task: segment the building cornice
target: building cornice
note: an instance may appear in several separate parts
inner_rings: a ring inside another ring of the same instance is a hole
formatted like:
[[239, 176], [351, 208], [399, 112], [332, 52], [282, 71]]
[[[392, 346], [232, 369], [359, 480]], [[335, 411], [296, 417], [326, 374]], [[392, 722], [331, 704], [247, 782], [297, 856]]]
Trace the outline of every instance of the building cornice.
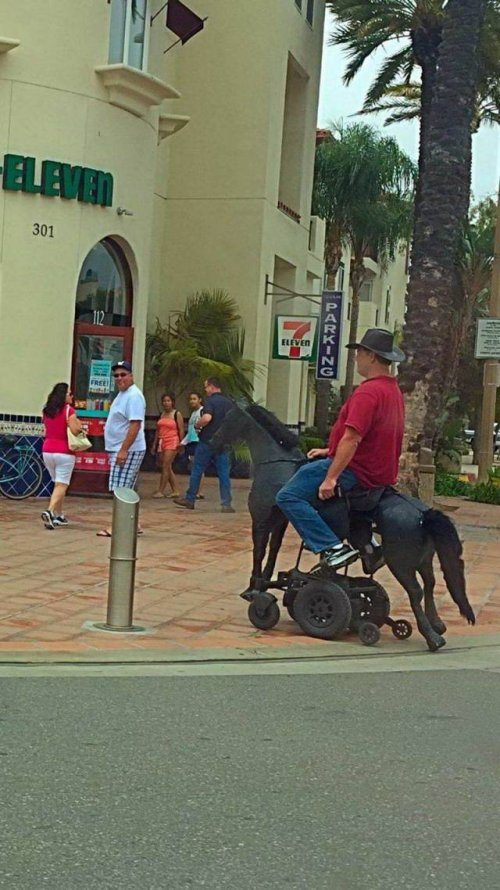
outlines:
[[189, 116], [173, 114], [166, 112], [160, 112], [158, 127], [158, 142], [159, 142], [177, 132], [185, 126], [190, 120]]
[[126, 65], [120, 63], [108, 65], [98, 66], [94, 70], [108, 92], [109, 102], [139, 117], [144, 117], [150, 108], [158, 105], [165, 99], [179, 98], [180, 94], [177, 90], [163, 81], [151, 75]]
[[5, 54], [12, 50], [16, 48], [20, 45], [20, 40], [12, 39], [10, 38], [0, 37], [0, 54]]

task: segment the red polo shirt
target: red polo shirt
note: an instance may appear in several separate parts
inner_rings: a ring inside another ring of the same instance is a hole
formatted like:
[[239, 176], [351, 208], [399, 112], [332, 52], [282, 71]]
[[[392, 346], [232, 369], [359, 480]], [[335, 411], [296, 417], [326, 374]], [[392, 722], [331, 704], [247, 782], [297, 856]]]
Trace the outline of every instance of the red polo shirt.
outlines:
[[329, 456], [333, 457], [347, 426], [352, 428], [360, 434], [361, 441], [348, 467], [357, 475], [362, 486], [369, 488], [395, 484], [397, 480], [404, 428], [404, 406], [403, 397], [395, 378], [387, 374], [363, 381], [343, 406], [338, 418], [331, 431], [329, 442]]

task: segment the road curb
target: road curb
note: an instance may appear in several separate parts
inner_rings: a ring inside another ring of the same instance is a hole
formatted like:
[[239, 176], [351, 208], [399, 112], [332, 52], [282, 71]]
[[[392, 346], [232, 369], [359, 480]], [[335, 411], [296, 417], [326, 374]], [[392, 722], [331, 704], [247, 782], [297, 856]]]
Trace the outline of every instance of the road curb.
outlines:
[[2, 653], [0, 648], [0, 666], [6, 665], [81, 664], [200, 664], [241, 662], [258, 663], [269, 661], [316, 661], [337, 659], [344, 660], [364, 658], [372, 660], [389, 657], [421, 656], [431, 658], [445, 658], [448, 653], [480, 648], [500, 648], [500, 634], [486, 634], [478, 637], [454, 636], [448, 639], [446, 648], [434, 653], [428, 652], [423, 641], [417, 638], [407, 642], [389, 642], [371, 647], [340, 641], [322, 643], [320, 647], [304, 645], [283, 647], [249, 648], [216, 648], [179, 651], [163, 650], [116, 650], [110, 651], [100, 650], [78, 653], [61, 650], [54, 652], [39, 650]]

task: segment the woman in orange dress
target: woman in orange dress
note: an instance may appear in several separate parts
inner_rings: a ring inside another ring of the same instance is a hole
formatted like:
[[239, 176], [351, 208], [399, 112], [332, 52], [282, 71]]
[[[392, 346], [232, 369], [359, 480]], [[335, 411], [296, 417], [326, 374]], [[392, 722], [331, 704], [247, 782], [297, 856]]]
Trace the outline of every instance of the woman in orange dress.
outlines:
[[[184, 435], [184, 423], [182, 415], [175, 407], [175, 396], [171, 393], [167, 393], [162, 396], [162, 413], [157, 422], [157, 427], [151, 453], [159, 455], [159, 461], [161, 468], [161, 476], [158, 491], [153, 494], [153, 498], [174, 497], [178, 496], [177, 481], [172, 469], [174, 459], [179, 450], [181, 440]], [[167, 484], [172, 490], [166, 495]]]

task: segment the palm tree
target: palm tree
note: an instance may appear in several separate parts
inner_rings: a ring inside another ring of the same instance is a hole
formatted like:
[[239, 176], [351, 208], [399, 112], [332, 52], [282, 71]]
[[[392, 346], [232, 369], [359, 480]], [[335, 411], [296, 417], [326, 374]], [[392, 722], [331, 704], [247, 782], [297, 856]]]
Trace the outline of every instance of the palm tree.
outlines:
[[218, 376], [222, 380], [227, 391], [235, 395], [250, 397], [253, 389], [250, 378], [255, 371], [254, 363], [244, 358], [245, 336], [244, 331], [239, 325], [241, 319], [235, 302], [224, 290], [201, 290], [189, 297], [183, 312], [175, 313], [176, 321], [164, 327], [157, 318], [155, 330], [146, 337], [146, 352], [149, 377], [156, 388], [167, 386], [179, 393], [198, 388], [207, 376]]
[[415, 223], [406, 320], [403, 345], [409, 360], [401, 366], [400, 383], [407, 396], [406, 449], [402, 479], [410, 490], [416, 489], [419, 446], [433, 447], [439, 426], [442, 421], [449, 356], [449, 334], [461, 291], [457, 259], [467, 217], [470, 197], [471, 125], [475, 102], [478, 69], [478, 50], [486, 0], [449, 0], [444, 21], [435, 88], [426, 140], [420, 203]]
[[[408, 240], [411, 231], [413, 186], [416, 170], [410, 159], [398, 146], [394, 139], [380, 136], [373, 128], [365, 124], [357, 124], [342, 128], [317, 147], [313, 193], [313, 212], [326, 220], [325, 260], [328, 274], [335, 275], [341, 260], [343, 248], [348, 244], [351, 252], [351, 270], [350, 279], [352, 290], [350, 325], [350, 341], [356, 341], [359, 313], [359, 294], [367, 275], [365, 259], [369, 252], [375, 251], [382, 263], [388, 258], [393, 258], [402, 240]], [[354, 354], [349, 351], [344, 396], [348, 396], [352, 391], [354, 371]]]
[[[365, 115], [383, 113], [388, 114], [383, 126], [421, 118], [421, 84], [412, 81], [408, 83], [400, 83], [389, 86], [384, 93], [380, 101], [370, 106], [365, 105], [360, 114]], [[500, 124], [500, 84], [497, 79], [489, 78], [478, 91], [472, 122], [472, 131], [474, 135], [483, 123], [490, 125]]]
[[[401, 83], [410, 84], [416, 69], [420, 72], [421, 88], [419, 171], [419, 182], [422, 177], [425, 160], [424, 148], [427, 138], [440, 47], [448, 3], [444, 0], [331, 0], [328, 4], [339, 23], [332, 35], [332, 42], [345, 47], [350, 60], [344, 77], [345, 83], [350, 83], [368, 58], [381, 47], [388, 49], [388, 54], [366, 96], [364, 111], [380, 102], [388, 88]], [[498, 0], [485, 0], [485, 14], [481, 29], [481, 53], [478, 85], [493, 77], [497, 90], [500, 71], [500, 13]], [[416, 207], [418, 210], [420, 187], [417, 183]]]
[[456, 384], [458, 364], [464, 349], [464, 345], [475, 314], [484, 307], [488, 297], [494, 256], [494, 238], [497, 210], [497, 204], [489, 198], [473, 209], [460, 244], [457, 264], [461, 288], [459, 304], [453, 318], [453, 326], [448, 361], [447, 383], [445, 387], [446, 393], [450, 393]]

